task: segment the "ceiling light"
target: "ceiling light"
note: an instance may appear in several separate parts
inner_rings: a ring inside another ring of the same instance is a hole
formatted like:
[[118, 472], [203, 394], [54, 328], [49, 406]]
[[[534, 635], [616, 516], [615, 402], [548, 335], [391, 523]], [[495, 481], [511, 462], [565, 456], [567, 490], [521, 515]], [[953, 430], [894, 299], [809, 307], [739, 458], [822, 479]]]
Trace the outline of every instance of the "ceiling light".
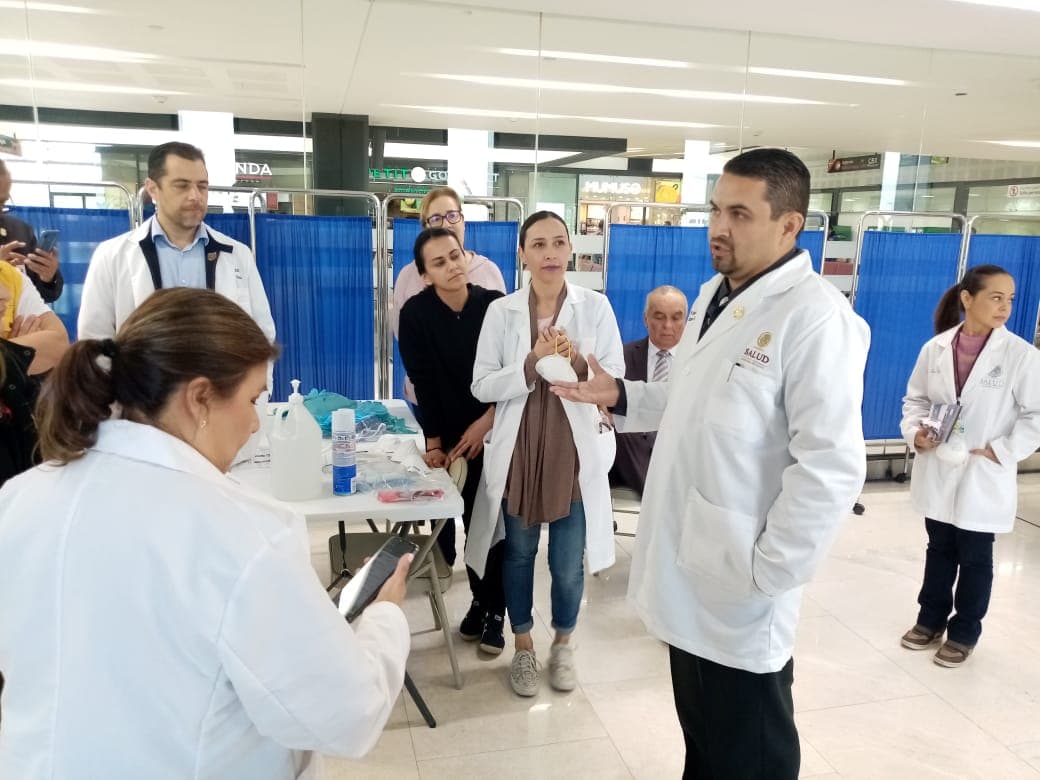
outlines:
[[620, 56], [592, 53], [549, 50], [540, 51], [531, 49], [496, 48], [491, 50], [497, 53], [509, 55], [529, 57], [541, 57], [547, 59], [582, 61], [652, 67], [680, 69], [687, 69], [692, 67], [691, 63], [676, 60]]
[[725, 127], [721, 125], [664, 120], [598, 116], [570, 115], [524, 112], [517, 111], [458, 107], [390, 104], [382, 104], [386, 107], [425, 111], [441, 115], [452, 115], [512, 119], [555, 119], [597, 122], [597, 123], [662, 127], [672, 127], [692, 129], [703, 129]]
[[992, 141], [984, 140], [978, 142], [1019, 148], [1040, 148], [1040, 141], [1022, 141], [1010, 140]]
[[[641, 58], [590, 53], [549, 50], [542, 50], [540, 54], [545, 59], [567, 60], [677, 69], [691, 69], [742, 74], [746, 69], [742, 66], [717, 65], [668, 59]], [[870, 84], [886, 86], [906, 86], [912, 83], [904, 80], [890, 78], [757, 66], [748, 66], [747, 71], [753, 74], [770, 76]], [[535, 57], [539, 55], [538, 50], [529, 49], [497, 48], [490, 50], [496, 53], [518, 56]]]
[[135, 95], [182, 95], [187, 93], [167, 90], [159, 90], [151, 88], [72, 82], [31, 80], [32, 79], [1, 78], [0, 85], [21, 88], [73, 92], [130, 94]]
[[9, 39], [0, 39], [0, 56], [31, 56], [45, 58], [82, 60], [103, 62], [142, 63], [161, 59], [156, 55], [147, 53], [80, 45]]
[[855, 107], [855, 104], [835, 103], [800, 98], [715, 91], [659, 88], [648, 88], [602, 83], [544, 80], [525, 78], [455, 74], [431, 74], [409, 73], [404, 75], [498, 87], [509, 87], [557, 91], [611, 94], [642, 94], [670, 98], [692, 100], [790, 105], [822, 105]]
[[752, 66], [747, 69], [752, 74], [760, 75], [833, 81], [889, 86], [906, 86], [910, 83], [904, 80], [878, 77], [847, 74], [807, 71], [778, 68]]
[[969, 4], [995, 7], [1036, 12], [1040, 12], [1040, 0], [955, 0], [953, 1]]
[[52, 3], [17, 0], [0, 0], [0, 9], [7, 9], [24, 10], [40, 12], [53, 12], [73, 14], [88, 14], [95, 15], [106, 14], [107, 12], [93, 8]]

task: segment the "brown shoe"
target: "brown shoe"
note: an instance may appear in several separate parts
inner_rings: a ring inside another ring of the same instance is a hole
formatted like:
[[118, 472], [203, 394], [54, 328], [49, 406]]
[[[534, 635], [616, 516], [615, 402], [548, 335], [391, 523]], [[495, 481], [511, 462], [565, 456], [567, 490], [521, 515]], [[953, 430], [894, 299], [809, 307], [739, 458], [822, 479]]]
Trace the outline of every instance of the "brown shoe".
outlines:
[[943, 630], [934, 631], [917, 624], [904, 634], [901, 639], [901, 645], [907, 649], [916, 650], [926, 650], [940, 640], [944, 632]]
[[933, 659], [936, 664], [949, 668], [955, 668], [960, 666], [968, 659], [974, 648], [948, 639], [939, 649]]

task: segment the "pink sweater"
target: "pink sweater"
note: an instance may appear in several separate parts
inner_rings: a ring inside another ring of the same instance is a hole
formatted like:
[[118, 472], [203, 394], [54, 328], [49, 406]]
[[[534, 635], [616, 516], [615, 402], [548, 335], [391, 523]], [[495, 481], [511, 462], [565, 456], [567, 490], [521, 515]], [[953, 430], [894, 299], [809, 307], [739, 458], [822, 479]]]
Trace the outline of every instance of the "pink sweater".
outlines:
[[[399, 322], [399, 313], [405, 302], [423, 290], [426, 285], [413, 261], [402, 269], [393, 287], [393, 306], [391, 312], [391, 325], [395, 340], [398, 336]], [[486, 257], [471, 251], [468, 252], [469, 264], [467, 271], [468, 282], [486, 289], [506, 292], [503, 276], [498, 267]], [[410, 380], [406, 376], [404, 388], [405, 398], [413, 403], [417, 403], [414, 388]]]

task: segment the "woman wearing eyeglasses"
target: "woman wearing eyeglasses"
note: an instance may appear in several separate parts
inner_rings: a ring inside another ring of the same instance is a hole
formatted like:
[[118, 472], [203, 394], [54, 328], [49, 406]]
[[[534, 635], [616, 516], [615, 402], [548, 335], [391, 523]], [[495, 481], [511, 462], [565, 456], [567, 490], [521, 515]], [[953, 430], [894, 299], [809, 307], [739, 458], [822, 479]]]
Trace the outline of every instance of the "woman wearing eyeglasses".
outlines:
[[[423, 228], [447, 228], [456, 235], [460, 244], [465, 248], [465, 220], [460, 197], [453, 188], [445, 186], [432, 188], [423, 199], [420, 210], [420, 220]], [[399, 315], [404, 303], [423, 290], [427, 285], [414, 262], [402, 269], [394, 285], [393, 304], [391, 323], [395, 338], [399, 338]], [[504, 280], [500, 270], [491, 260], [470, 250], [466, 250], [467, 260], [466, 271], [468, 283], [490, 290], [506, 292]], [[417, 421], [422, 424], [421, 411], [418, 407], [414, 387], [406, 376], [404, 388], [405, 397], [413, 407]]]

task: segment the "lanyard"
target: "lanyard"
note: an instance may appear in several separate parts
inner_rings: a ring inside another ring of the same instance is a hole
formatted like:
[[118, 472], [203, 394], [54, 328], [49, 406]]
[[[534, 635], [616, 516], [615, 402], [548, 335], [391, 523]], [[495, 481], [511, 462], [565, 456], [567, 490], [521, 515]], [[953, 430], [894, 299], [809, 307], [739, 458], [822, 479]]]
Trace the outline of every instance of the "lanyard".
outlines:
[[[963, 388], [963, 383], [960, 374], [959, 348], [961, 331], [959, 328], [953, 339], [953, 363], [955, 382], [956, 398], [958, 405], [960, 402], [960, 398]], [[985, 347], [992, 332], [992, 329], [984, 341], [979, 351], [973, 359], [968, 371], [969, 377], [974, 366]], [[966, 383], [967, 376], [963, 379]]]

